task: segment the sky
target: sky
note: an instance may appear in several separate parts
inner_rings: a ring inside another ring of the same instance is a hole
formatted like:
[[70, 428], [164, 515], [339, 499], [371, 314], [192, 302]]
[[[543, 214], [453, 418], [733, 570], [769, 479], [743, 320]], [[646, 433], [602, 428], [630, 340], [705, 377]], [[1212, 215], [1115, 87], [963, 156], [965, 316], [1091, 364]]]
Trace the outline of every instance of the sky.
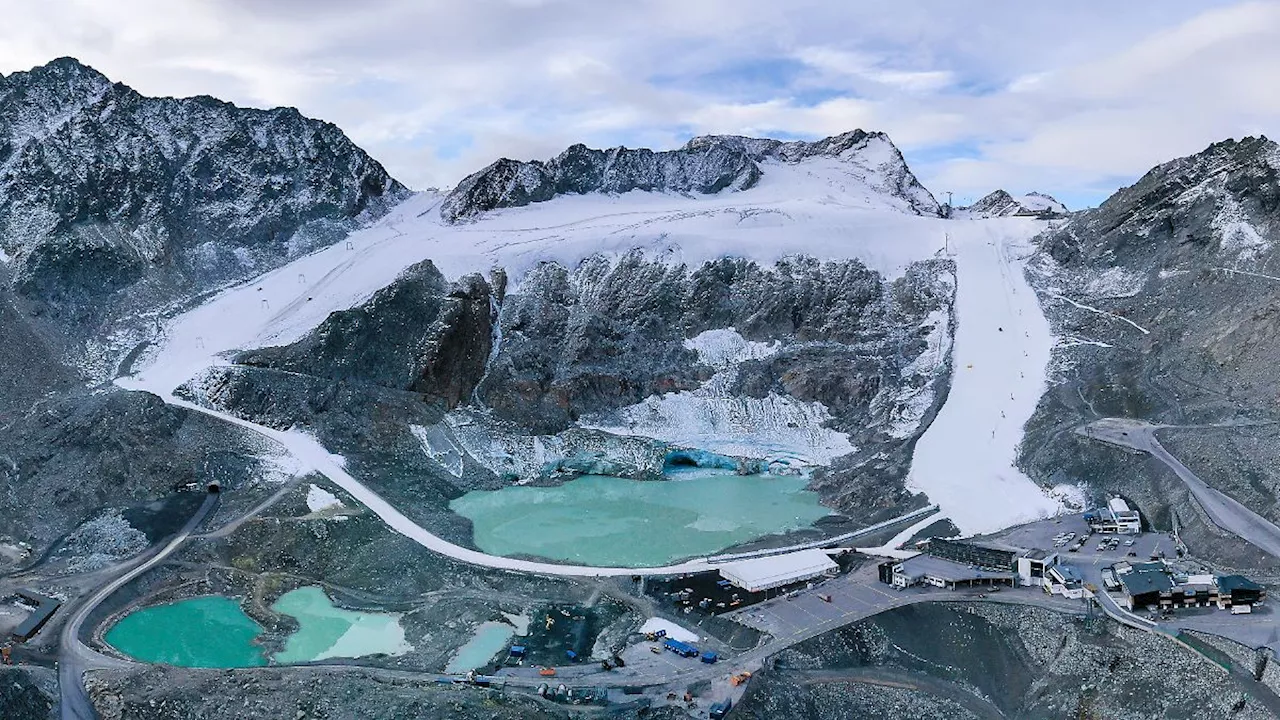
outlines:
[[1280, 2], [1214, 2], [1210, 0], [1078, 0], [1054, 3], [948, 0], [885, 3], [858, 0], [204, 0], [45, 0], [8, 6], [0, 33], [0, 74], [24, 70], [70, 55], [147, 95], [211, 95], [249, 107], [295, 106], [307, 115], [336, 123], [402, 181], [413, 188], [447, 187], [500, 157], [545, 160], [576, 141], [597, 147], [675, 148], [697, 135], [714, 132], [812, 140], [857, 128], [885, 131], [902, 150], [914, 172], [939, 198], [966, 204], [994, 189], [1050, 192], [1074, 208], [1096, 204], [1153, 166], [1227, 138], [1280, 132]]

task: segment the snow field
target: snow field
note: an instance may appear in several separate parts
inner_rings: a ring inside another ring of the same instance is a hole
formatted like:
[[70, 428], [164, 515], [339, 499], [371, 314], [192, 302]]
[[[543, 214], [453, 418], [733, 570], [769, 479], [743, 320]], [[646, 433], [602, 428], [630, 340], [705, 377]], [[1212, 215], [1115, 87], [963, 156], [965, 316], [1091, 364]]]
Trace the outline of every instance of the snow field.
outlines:
[[[942, 411], [917, 445], [908, 487], [927, 493], [966, 534], [990, 531], [1057, 512], [1061, 507], [1013, 466], [1023, 429], [1042, 391], [1052, 336], [1014, 254], [1040, 226], [1032, 220], [947, 221], [903, 214], [900, 199], [888, 199], [838, 163], [771, 164], [759, 186], [743, 192], [697, 197], [635, 192], [619, 196], [571, 196], [532, 206], [491, 213], [474, 223], [447, 227], [438, 218], [439, 195], [415, 194], [373, 227], [224, 292], [165, 325], [163, 340], [138, 362], [136, 375], [116, 381], [121, 387], [151, 391], [171, 402], [224, 419], [283, 444], [302, 465], [323, 474], [401, 533], [433, 550], [465, 562], [536, 573], [587, 576], [695, 571], [709, 567], [702, 559], [666, 568], [601, 568], [532, 562], [492, 556], [449, 543], [423, 529], [348, 474], [336, 458], [307, 435], [282, 433], [175, 399], [173, 389], [236, 350], [292, 342], [320, 323], [329, 313], [358, 305], [410, 266], [429, 257], [448, 278], [503, 266], [517, 290], [525, 272], [539, 262], [554, 261], [570, 266], [595, 253], [622, 255], [638, 248], [653, 256], [694, 265], [730, 254], [769, 264], [798, 252], [824, 259], [856, 257], [888, 278], [898, 277], [909, 263], [937, 255], [948, 231], [958, 264], [957, 321], [952, 389]], [[821, 428], [826, 408], [769, 398], [747, 408], [693, 392], [649, 399], [608, 429], [666, 439], [731, 455], [759, 455], [759, 449], [821, 463], [853, 449], [844, 435]], [[770, 351], [727, 331], [689, 341], [728, 374], [739, 361]], [[455, 464], [458, 447], [424, 428], [414, 430], [426, 450]], [[946, 339], [931, 335], [941, 354]]]
[[951, 234], [957, 267], [956, 322], [951, 390], [941, 410], [915, 447], [907, 488], [927, 494], [965, 535], [985, 533], [1062, 512], [1062, 506], [1015, 467], [1024, 424], [1029, 420], [1043, 392], [1054, 339], [1036, 297], [1026, 281], [1019, 255], [1031, 253], [1027, 241], [1040, 226], [1033, 221], [1018, 219], [954, 222]]

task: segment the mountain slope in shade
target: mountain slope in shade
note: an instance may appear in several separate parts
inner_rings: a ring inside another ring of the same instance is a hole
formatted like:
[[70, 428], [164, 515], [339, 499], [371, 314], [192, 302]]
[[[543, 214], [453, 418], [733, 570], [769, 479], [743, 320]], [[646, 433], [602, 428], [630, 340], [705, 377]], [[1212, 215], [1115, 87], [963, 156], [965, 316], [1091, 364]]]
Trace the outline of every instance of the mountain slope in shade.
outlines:
[[440, 214], [449, 223], [476, 217], [487, 211], [548, 201], [558, 196], [594, 193], [619, 194], [635, 190], [695, 195], [746, 190], [759, 184], [776, 164], [838, 163], [842, 180], [850, 186], [839, 189], [845, 194], [861, 192], [914, 215], [937, 216], [940, 209], [934, 197], [915, 179], [898, 150], [885, 134], [856, 130], [815, 142], [774, 140], [733, 136], [706, 136], [694, 138], [681, 149], [657, 152], [645, 149], [616, 148], [596, 151], [578, 143], [547, 162], [502, 159], [463, 180], [446, 198]]

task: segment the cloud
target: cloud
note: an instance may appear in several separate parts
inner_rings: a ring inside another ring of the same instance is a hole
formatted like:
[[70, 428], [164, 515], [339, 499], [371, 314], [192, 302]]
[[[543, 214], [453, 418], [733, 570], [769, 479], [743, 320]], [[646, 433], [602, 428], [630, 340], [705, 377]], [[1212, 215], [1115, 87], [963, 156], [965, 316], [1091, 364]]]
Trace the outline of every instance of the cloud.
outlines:
[[1158, 162], [1192, 152], [1218, 139], [1274, 128], [1280, 118], [1280, 3], [1179, 0], [1115, 3], [1096, 0], [1048, 5], [997, 0], [917, 3], [739, 0], [636, 0], [624, 4], [583, 0], [376, 0], [204, 0], [177, 4], [159, 0], [50, 0], [8, 8], [0, 36], [0, 72], [20, 71], [62, 55], [74, 55], [115, 79], [154, 95], [210, 94], [253, 106], [289, 105], [338, 124], [410, 186], [448, 185], [499, 157], [548, 157], [569, 144], [673, 147], [702, 132], [818, 137], [858, 127], [888, 131], [926, 184], [936, 190], [977, 196], [999, 185], [1018, 192], [1037, 188], [1093, 203]]

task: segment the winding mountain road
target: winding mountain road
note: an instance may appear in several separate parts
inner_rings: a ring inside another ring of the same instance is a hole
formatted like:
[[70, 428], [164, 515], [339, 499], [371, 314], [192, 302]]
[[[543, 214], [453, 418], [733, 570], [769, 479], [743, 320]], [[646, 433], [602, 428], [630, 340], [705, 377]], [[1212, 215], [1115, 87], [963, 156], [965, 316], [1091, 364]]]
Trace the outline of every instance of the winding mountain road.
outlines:
[[1185, 484], [1210, 519], [1221, 528], [1236, 535], [1274, 557], [1280, 558], [1280, 528], [1244, 505], [1207, 484], [1162, 446], [1154, 434], [1161, 426], [1142, 421], [1119, 418], [1105, 418], [1079, 428], [1076, 432], [1085, 437], [1149, 454], [1166, 464]]
[[131, 667], [133, 663], [102, 655], [83, 644], [79, 638], [81, 628], [90, 614], [111, 595], [125, 585], [162, 562], [184, 543], [217, 505], [220, 496], [211, 493], [179, 532], [163, 545], [123, 566], [124, 572], [97, 590], [92, 596], [77, 607], [63, 628], [60, 637], [58, 672], [60, 696], [59, 712], [61, 720], [95, 720], [99, 717], [88, 695], [83, 679], [86, 670]]

